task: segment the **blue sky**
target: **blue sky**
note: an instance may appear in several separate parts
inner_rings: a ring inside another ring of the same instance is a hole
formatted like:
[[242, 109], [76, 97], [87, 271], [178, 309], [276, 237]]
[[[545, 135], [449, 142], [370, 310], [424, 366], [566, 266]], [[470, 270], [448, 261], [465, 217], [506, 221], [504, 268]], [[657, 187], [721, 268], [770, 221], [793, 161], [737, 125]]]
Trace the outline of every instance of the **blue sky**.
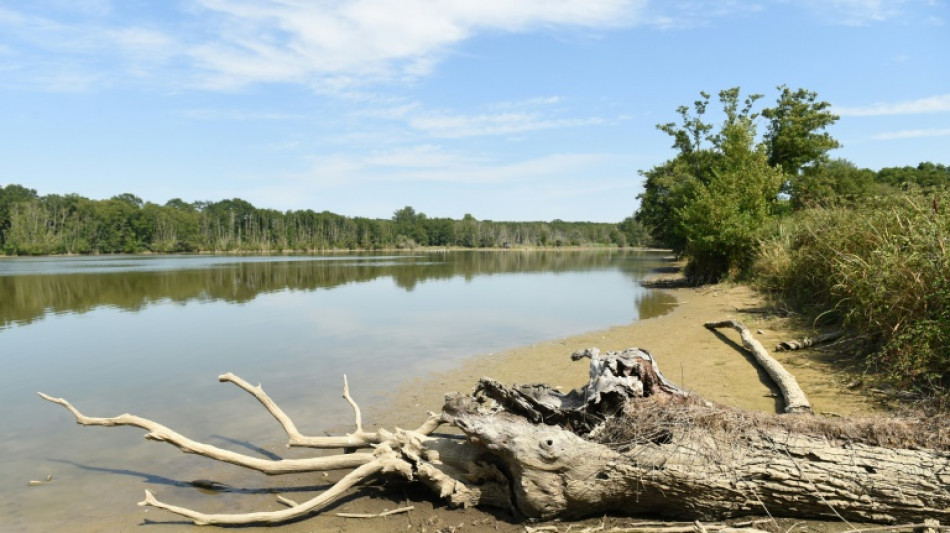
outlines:
[[261, 208], [328, 210], [345, 215], [387, 218], [406, 204], [431, 216], [460, 218], [467, 212], [480, 219], [618, 221], [634, 212], [643, 183], [639, 173], [673, 156], [670, 139], [654, 125], [676, 120], [675, 108], [694, 101], [699, 93], [740, 86], [744, 93], [763, 93], [763, 106], [774, 102], [779, 84], [816, 91], [842, 117], [830, 131], [844, 146], [832, 155], [872, 168], [950, 161], [950, 7], [941, 0], [692, 0], [1, 0], [0, 5], [0, 185], [19, 182], [44, 194], [74, 193], [104, 199], [128, 191], [156, 204], [178, 197], [188, 201], [242, 198]]

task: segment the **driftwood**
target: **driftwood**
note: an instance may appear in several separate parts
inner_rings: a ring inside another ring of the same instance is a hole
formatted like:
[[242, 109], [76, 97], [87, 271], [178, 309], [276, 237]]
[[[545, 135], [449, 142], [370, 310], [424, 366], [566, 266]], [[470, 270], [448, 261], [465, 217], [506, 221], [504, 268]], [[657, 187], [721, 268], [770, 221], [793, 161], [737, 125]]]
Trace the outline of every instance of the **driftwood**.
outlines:
[[[243, 514], [208, 514], [161, 501], [148, 490], [142, 505], [163, 509], [199, 524], [276, 524], [321, 511], [369, 477], [396, 476], [426, 484], [438, 498], [452, 506], [492, 506], [509, 510], [516, 517], [545, 519], [577, 517], [606, 512], [697, 520], [714, 520], [751, 515], [858, 520], [886, 523], [950, 519], [950, 461], [948, 425], [922, 420], [829, 420], [817, 416], [753, 414], [704, 401], [664, 379], [650, 353], [634, 348], [601, 355], [595, 348], [574, 355], [575, 360], [590, 357], [590, 381], [584, 388], [564, 394], [544, 385], [506, 386], [484, 378], [474, 393], [449, 395], [440, 414], [432, 414], [418, 430], [364, 431], [356, 403], [346, 394], [357, 415], [355, 433], [338, 437], [302, 436], [292, 421], [262, 390], [229, 373], [220, 377], [253, 395], [283, 427], [291, 445], [366, 451], [309, 459], [263, 460], [196, 442], [154, 421], [126, 414], [110, 418], [87, 417], [63, 399], [41, 396], [70, 410], [79, 424], [106, 426], [132, 425], [146, 430], [148, 439], [166, 442], [182, 450], [273, 475], [352, 468], [333, 488], [300, 504], [283, 498], [286, 509]], [[439, 424], [449, 424], [461, 431], [461, 437], [434, 433]]]
[[775, 351], [791, 351], [803, 349], [816, 345], [833, 341], [841, 338], [844, 334], [844, 330], [839, 330], [832, 332], [825, 333], [812, 337], [807, 337], [802, 339], [783, 341], [776, 346]]
[[753, 356], [757, 363], [770, 377], [780, 389], [785, 405], [785, 413], [811, 413], [811, 405], [794, 376], [785, 369], [779, 362], [769, 355], [763, 346], [742, 323], [734, 320], [724, 320], [716, 322], [709, 322], [703, 325], [708, 329], [713, 330], [718, 328], [729, 327], [734, 329], [740, 333], [743, 345]]

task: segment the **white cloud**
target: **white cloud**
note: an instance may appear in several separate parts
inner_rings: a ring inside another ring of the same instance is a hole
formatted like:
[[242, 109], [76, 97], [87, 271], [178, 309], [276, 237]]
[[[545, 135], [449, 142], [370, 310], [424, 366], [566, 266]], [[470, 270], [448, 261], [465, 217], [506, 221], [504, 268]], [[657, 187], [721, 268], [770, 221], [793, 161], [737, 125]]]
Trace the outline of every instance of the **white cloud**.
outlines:
[[811, 10], [827, 23], [835, 25], [866, 26], [871, 24], [898, 20], [929, 24], [942, 24], [941, 18], [928, 12], [941, 7], [938, 3], [931, 0], [790, 0], [805, 6]]
[[439, 138], [458, 138], [476, 136], [509, 134], [546, 129], [604, 124], [606, 120], [597, 117], [573, 119], [557, 118], [547, 118], [537, 113], [511, 112], [505, 113], [469, 115], [449, 113], [438, 113], [434, 112], [413, 117], [409, 121], [410, 127], [431, 136]]
[[638, 3], [633, 0], [453, 0], [437, 2], [429, 0], [356, 0], [329, 4], [300, 0], [275, 0], [251, 2], [244, 0], [201, 0], [200, 4], [220, 25], [216, 38], [192, 49], [191, 56], [207, 73], [205, 84], [222, 87], [273, 81], [312, 83], [321, 87], [347, 87], [361, 80], [394, 80], [425, 76], [451, 47], [480, 31], [525, 32], [541, 27], [588, 28], [616, 27], [633, 22]]
[[672, 1], [668, 0], [663, 2], [656, 2], [643, 14], [642, 22], [654, 27], [665, 30], [674, 29], [686, 29], [707, 26], [716, 19], [735, 16], [742, 16], [762, 11], [763, 7], [760, 3], [743, 0], [682, 0]]
[[559, 176], [584, 175], [584, 170], [593, 168], [613, 156], [601, 154], [581, 153], [553, 154], [511, 162], [494, 161], [486, 158], [443, 151], [440, 147], [432, 145], [420, 145], [366, 156], [362, 155], [334, 154], [312, 158], [310, 171], [292, 178], [309, 186], [353, 186], [383, 183], [435, 183], [494, 184], [503, 183], [507, 186], [539, 179], [552, 179]]
[[830, 0], [820, 0], [824, 3], [845, 16], [844, 22], [854, 24], [865, 24], [869, 22], [874, 22], [883, 21], [898, 15], [901, 11], [901, 6], [904, 0]]
[[900, 139], [923, 138], [947, 136], [950, 136], [950, 128], [941, 129], [931, 128], [929, 129], [924, 129], [904, 130], [893, 132], [887, 132], [875, 135], [872, 139], [876, 140], [891, 140]]
[[842, 116], [872, 116], [918, 114], [945, 112], [950, 111], [950, 94], [944, 94], [919, 99], [893, 103], [881, 102], [862, 107], [834, 107], [834, 112]]
[[311, 118], [309, 115], [302, 114], [262, 111], [253, 111], [238, 109], [190, 109], [182, 112], [183, 115], [193, 119], [214, 121], [219, 120], [242, 121], [272, 121], [301, 120]]
[[[195, 85], [212, 89], [232, 89], [255, 83], [301, 83], [322, 91], [343, 92], [376, 82], [405, 81], [428, 75], [454, 46], [480, 32], [528, 32], [540, 29], [602, 29], [634, 24], [643, 0], [464, 0], [343, 0], [325, 3], [308, 0], [193, 0], [174, 15], [173, 23], [161, 17], [142, 22], [140, 13], [104, 0], [52, 1], [15, 9], [0, 7], [0, 42], [7, 48], [20, 49], [26, 59], [45, 62], [50, 69], [63, 64], [90, 69], [105, 78], [154, 73], [153, 78], [166, 84]], [[186, 70], [167, 80], [173, 65]], [[163, 73], [154, 72], [158, 64], [169, 68]], [[119, 64], [102, 59], [123, 58]]]
[[401, 148], [372, 154], [364, 160], [368, 165], [380, 167], [413, 168], [419, 169], [426, 168], [455, 168], [465, 165], [476, 164], [481, 159], [446, 152], [436, 145], [428, 144]]

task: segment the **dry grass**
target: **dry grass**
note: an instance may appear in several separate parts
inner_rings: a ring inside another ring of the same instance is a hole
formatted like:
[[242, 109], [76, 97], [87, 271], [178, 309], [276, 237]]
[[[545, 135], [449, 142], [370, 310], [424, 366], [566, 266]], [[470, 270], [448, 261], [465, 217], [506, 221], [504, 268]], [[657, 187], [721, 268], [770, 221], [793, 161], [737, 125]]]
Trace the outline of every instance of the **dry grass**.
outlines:
[[888, 448], [950, 450], [950, 414], [907, 416], [892, 417], [827, 418], [813, 415], [773, 415], [742, 410], [691, 399], [678, 403], [661, 404], [648, 399], [629, 402], [623, 415], [610, 418], [598, 435], [598, 441], [622, 452], [646, 444], [662, 444], [673, 441], [676, 436], [695, 430], [702, 430], [711, 434], [717, 441], [729, 442], [777, 431], [828, 440], [831, 444], [840, 445], [857, 443]]

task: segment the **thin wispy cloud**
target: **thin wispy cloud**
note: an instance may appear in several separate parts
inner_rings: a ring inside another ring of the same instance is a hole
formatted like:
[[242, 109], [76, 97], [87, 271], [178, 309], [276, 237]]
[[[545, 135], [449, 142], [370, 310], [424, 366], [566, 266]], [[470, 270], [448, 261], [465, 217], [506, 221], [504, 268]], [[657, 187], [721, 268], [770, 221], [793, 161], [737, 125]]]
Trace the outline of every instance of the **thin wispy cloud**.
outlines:
[[950, 94], [944, 94], [924, 98], [893, 103], [881, 102], [867, 106], [857, 107], [834, 107], [834, 112], [842, 116], [872, 116], [895, 115], [918, 114], [937, 113], [950, 111]]
[[629, 0], [524, 0], [517, 2], [498, 0], [433, 2], [426, 0], [395, 2], [384, 0], [361, 0], [329, 4], [298, 0], [248, 2], [241, 0], [201, 0], [200, 4], [221, 26], [216, 40], [195, 48], [192, 53], [197, 63], [207, 74], [205, 83], [223, 86], [272, 81], [305, 82], [321, 86], [348, 86], [367, 81], [388, 81], [427, 75], [452, 46], [482, 31], [524, 32], [543, 27], [584, 28], [618, 27], [631, 19], [637, 5]]
[[570, 117], [562, 104], [568, 103], [565, 98], [558, 96], [540, 96], [521, 100], [490, 102], [479, 107], [482, 112], [466, 113], [444, 109], [438, 110], [428, 109], [420, 102], [404, 102], [387, 107], [371, 107], [359, 109], [350, 114], [355, 118], [388, 121], [405, 126], [410, 133], [433, 139], [460, 139], [469, 137], [511, 135], [533, 131], [610, 124], [611, 120], [596, 116], [582, 117]]
[[741, 16], [746, 16], [764, 10], [763, 3], [737, 0], [676, 0], [678, 1], [654, 2], [645, 11], [641, 22], [646, 25], [665, 30], [677, 30], [708, 26], [718, 19]]
[[262, 111], [254, 111], [242, 109], [189, 109], [182, 112], [181, 115], [192, 119], [214, 121], [220, 120], [241, 121], [272, 121], [301, 120], [313, 118], [307, 115], [302, 114]]
[[161, 20], [150, 21], [150, 26], [135, 25], [133, 17], [115, 15], [127, 5], [102, 1], [44, 3], [40, 8], [25, 2], [18, 8], [0, 7], [0, 46], [17, 51], [24, 61], [41, 59], [49, 68], [59, 63], [83, 64], [83, 58], [89, 59], [88, 69], [111, 70], [109, 78], [143, 74], [143, 65], [123, 61], [117, 66], [102, 57], [132, 58], [149, 64], [168, 63], [168, 71], [154, 77], [154, 81], [208, 89], [234, 89], [257, 83], [281, 83], [304, 84], [325, 92], [345, 91], [378, 82], [398, 82], [427, 76], [454, 46], [482, 32], [522, 33], [543, 29], [606, 29], [632, 25], [645, 0], [496, 0], [432, 2], [428, 0], [356, 0], [326, 3], [300, 0], [195, 0], [180, 5], [187, 24], [163, 24]]
[[541, 156], [515, 161], [501, 161], [446, 151], [435, 145], [422, 145], [376, 154], [368, 157], [360, 155], [336, 154], [312, 157], [310, 171], [290, 179], [314, 187], [354, 186], [385, 183], [444, 183], [485, 185], [503, 183], [510, 185], [529, 182], [540, 179], [549, 180], [564, 176], [571, 176], [586, 169], [592, 170], [612, 156], [592, 153], [560, 153]]
[[892, 21], [899, 21], [905, 23], [942, 24], [942, 18], [937, 14], [942, 6], [934, 0], [790, 0], [806, 7], [818, 16], [824, 23], [832, 25], [865, 26]]
[[412, 169], [439, 169], [460, 168], [465, 166], [478, 165], [484, 162], [484, 159], [446, 151], [438, 145], [426, 144], [416, 146], [402, 147], [387, 151], [374, 153], [364, 158], [366, 166]]
[[893, 132], [885, 132], [871, 137], [875, 140], [887, 140], [906, 139], [925, 138], [950, 136], [950, 128], [936, 129], [938, 128], [932, 128], [928, 129], [922, 129], [904, 130]]
[[525, 113], [512, 112], [508, 113], [482, 114], [473, 115], [446, 113], [431, 113], [411, 118], [408, 123], [413, 129], [437, 138], [457, 138], [494, 135], [505, 135], [540, 130], [605, 124], [606, 120], [598, 117], [582, 118], [550, 118], [538, 113]]

